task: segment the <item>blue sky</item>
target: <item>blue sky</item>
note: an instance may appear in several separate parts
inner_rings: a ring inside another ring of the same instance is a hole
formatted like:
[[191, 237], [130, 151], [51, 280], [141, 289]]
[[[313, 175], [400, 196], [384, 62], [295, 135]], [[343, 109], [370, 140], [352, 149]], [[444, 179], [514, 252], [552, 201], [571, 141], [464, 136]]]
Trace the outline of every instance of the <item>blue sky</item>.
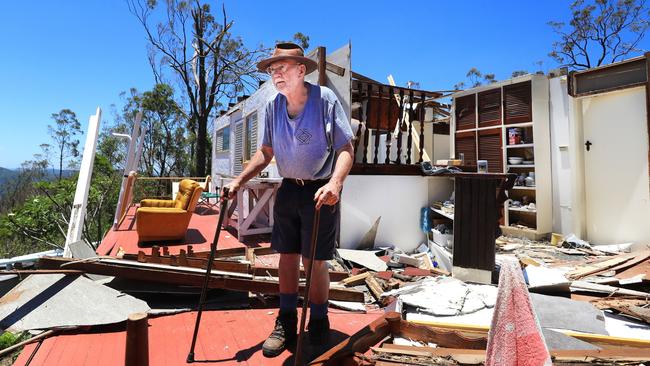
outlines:
[[[444, 90], [463, 80], [468, 69], [475, 67], [484, 72], [495, 73], [498, 80], [508, 78], [513, 70], [537, 71], [541, 60], [544, 72], [557, 66], [547, 55], [555, 36], [546, 22], [550, 20], [567, 20], [571, 0], [527, 1], [339, 1], [316, 2], [298, 1], [226, 1], [225, 5], [229, 16], [236, 21], [232, 32], [243, 37], [247, 45], [272, 45], [277, 39], [289, 39], [297, 30], [309, 35], [311, 46], [323, 45], [332, 51], [351, 40], [353, 69], [383, 82], [392, 73], [400, 86], [409, 80], [419, 81], [423, 89]], [[142, 28], [122, 0], [67, 0], [61, 1], [5, 2], [0, 13], [0, 39], [2, 46], [0, 61], [0, 125], [3, 131], [0, 146], [0, 167], [15, 168], [39, 151], [39, 144], [49, 141], [47, 126], [51, 122], [50, 115], [64, 108], [73, 109], [85, 129], [89, 117], [98, 105], [104, 110], [104, 122], [112, 122], [111, 104], [121, 104], [119, 93], [133, 87], [143, 91], [154, 86], [146, 55], [146, 41]], [[640, 46], [644, 49], [650, 48], [650, 38], [646, 38]], [[213, 7], [220, 7], [221, 3], [212, 2]]]

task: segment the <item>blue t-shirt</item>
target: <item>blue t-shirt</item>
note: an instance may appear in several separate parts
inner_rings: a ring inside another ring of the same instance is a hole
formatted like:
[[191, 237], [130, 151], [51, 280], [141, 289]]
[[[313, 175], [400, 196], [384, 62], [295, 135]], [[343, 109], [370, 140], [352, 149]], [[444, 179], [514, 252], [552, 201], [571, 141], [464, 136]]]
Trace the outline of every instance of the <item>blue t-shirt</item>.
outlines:
[[350, 142], [352, 135], [350, 124], [344, 111], [334, 92], [326, 87], [322, 87], [305, 82], [308, 89], [308, 98], [302, 112], [293, 118], [288, 117], [286, 97], [280, 93], [267, 104], [264, 125], [264, 134], [262, 144], [272, 148], [275, 156], [279, 174], [286, 178], [297, 178], [309, 180], [326, 179], [332, 175], [336, 157], [336, 152]]

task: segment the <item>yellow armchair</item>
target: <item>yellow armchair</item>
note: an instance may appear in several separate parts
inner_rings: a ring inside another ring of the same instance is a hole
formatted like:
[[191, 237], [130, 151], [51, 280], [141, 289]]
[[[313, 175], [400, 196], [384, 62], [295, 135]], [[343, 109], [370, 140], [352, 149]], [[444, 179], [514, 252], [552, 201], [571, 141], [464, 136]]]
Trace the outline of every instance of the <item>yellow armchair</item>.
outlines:
[[136, 212], [136, 223], [139, 240], [141, 242], [159, 240], [178, 240], [184, 238], [192, 215], [203, 190], [200, 184], [192, 180], [185, 179], [180, 182], [178, 194], [174, 200], [145, 199], [140, 202], [140, 206]]

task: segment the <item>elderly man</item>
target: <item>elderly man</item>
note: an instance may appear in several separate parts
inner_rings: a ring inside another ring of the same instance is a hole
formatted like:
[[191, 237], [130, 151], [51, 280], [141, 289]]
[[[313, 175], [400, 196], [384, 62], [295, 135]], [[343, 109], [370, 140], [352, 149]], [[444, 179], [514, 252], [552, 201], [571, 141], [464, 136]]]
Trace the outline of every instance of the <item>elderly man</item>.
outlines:
[[[279, 271], [280, 311], [273, 330], [263, 346], [263, 354], [268, 357], [277, 356], [288, 346], [296, 340], [299, 267], [301, 257], [307, 272], [313, 265], [312, 283], [310, 293], [310, 317], [308, 328], [310, 344], [317, 345], [327, 343], [329, 336], [328, 304], [329, 274], [326, 261], [333, 258], [340, 216], [339, 205], [341, 189], [353, 163], [352, 131], [344, 111], [335, 94], [328, 88], [304, 82], [305, 75], [317, 69], [316, 62], [304, 56], [302, 48], [292, 43], [279, 43], [271, 57], [258, 63], [258, 69], [269, 74], [278, 93], [266, 106], [263, 142], [247, 167], [228, 187], [231, 195], [244, 183], [258, 174], [275, 157], [279, 174], [284, 178], [277, 193], [274, 210], [274, 225], [270, 244], [280, 255]], [[309, 261], [311, 235], [315, 209], [320, 209], [320, 220], [314, 264]]]

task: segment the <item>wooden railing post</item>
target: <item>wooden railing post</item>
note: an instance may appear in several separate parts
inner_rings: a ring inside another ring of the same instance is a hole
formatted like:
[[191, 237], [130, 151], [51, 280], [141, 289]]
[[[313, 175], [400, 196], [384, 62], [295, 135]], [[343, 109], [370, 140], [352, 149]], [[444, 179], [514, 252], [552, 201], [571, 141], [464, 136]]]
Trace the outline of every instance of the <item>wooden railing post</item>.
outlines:
[[375, 136], [374, 141], [374, 154], [373, 163], [378, 164], [379, 133], [381, 125], [381, 116], [382, 108], [381, 106], [383, 102], [382, 97], [382, 86], [378, 86], [378, 102], [376, 107], [375, 120], [376, 123], [374, 132]]
[[411, 159], [413, 140], [412, 131], [413, 123], [412, 118], [414, 113], [413, 108], [413, 92], [412, 89], [409, 93], [409, 110], [408, 117], [409, 115], [408, 128], [407, 151], [406, 164], [411, 164]]
[[405, 112], [404, 107], [404, 93], [402, 89], [400, 89], [400, 101], [399, 108], [400, 108], [399, 112], [398, 127], [397, 125], [398, 130], [397, 141], [397, 164], [401, 164], [401, 159], [402, 137], [402, 127], [404, 112]]
[[[356, 162], [356, 153], [358, 149], [359, 142], [361, 138], [361, 133], [362, 127], [365, 128], [366, 124], [363, 118], [363, 106], [362, 106], [359, 117], [359, 122], [354, 144], [354, 149], [355, 155], [353, 161], [355, 164]], [[359, 82], [358, 83], [359, 93], [359, 97], [362, 101], [363, 89], [363, 83]]]
[[388, 107], [388, 116], [387, 120], [388, 122], [387, 126], [386, 139], [386, 153], [385, 164], [390, 164], [390, 152], [391, 144], [392, 132], [390, 128], [392, 121], [391, 117], [392, 115], [392, 101], [394, 97], [393, 92], [393, 88], [389, 86]]
[[[419, 117], [420, 122], [420, 126], [419, 147], [419, 163], [423, 163], [424, 143], [424, 126], [425, 110], [424, 105], [425, 101], [425, 97], [424, 93], [422, 93], [421, 97], [420, 114], [420, 119]], [[433, 159], [432, 155], [430, 158]]]
[[367, 156], [368, 152], [369, 134], [369, 123], [368, 118], [370, 114], [372, 89], [372, 84], [368, 84], [367, 102], [366, 109], [366, 113], [364, 113], [366, 125], [365, 124], [364, 143], [363, 161], [362, 159], [363, 164], [367, 164], [368, 162]]

